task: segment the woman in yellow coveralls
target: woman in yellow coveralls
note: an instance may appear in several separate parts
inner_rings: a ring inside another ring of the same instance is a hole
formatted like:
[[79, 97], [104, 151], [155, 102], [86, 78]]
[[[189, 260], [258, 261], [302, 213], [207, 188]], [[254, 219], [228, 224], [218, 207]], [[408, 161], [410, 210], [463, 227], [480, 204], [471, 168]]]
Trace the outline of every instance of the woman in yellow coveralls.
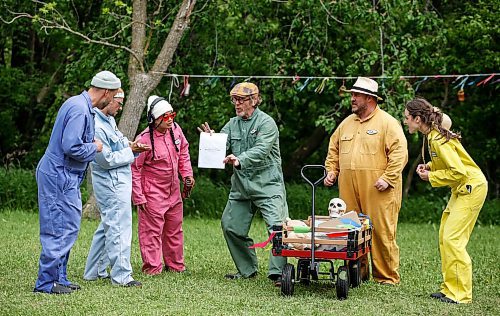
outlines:
[[404, 124], [408, 126], [410, 133], [420, 132], [427, 138], [429, 154], [431, 158], [430, 163], [418, 165], [416, 171], [422, 180], [427, 181], [434, 187], [449, 186], [452, 194], [447, 206], [442, 215], [439, 234], [439, 242], [443, 280], [440, 292], [431, 294], [431, 297], [447, 303], [470, 303], [472, 299], [472, 265], [466, 247], [480, 211], [486, 198], [488, 186], [486, 179], [480, 169], [465, 150], [460, 141], [460, 136], [442, 127], [443, 113], [424, 99], [417, 98], [406, 103]]

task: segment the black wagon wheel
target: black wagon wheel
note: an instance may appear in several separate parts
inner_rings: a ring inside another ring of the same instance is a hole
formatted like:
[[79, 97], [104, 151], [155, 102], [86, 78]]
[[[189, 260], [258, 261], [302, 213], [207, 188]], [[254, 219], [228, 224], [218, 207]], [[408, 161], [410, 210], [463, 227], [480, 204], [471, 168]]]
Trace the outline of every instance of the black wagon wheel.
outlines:
[[310, 265], [310, 261], [308, 260], [300, 260], [298, 265], [297, 278], [300, 283], [306, 285], [306, 286], [310, 284], [310, 271], [309, 273]]
[[349, 274], [348, 267], [344, 265], [344, 266], [339, 267], [338, 272], [337, 270], [336, 287], [336, 291], [337, 297], [340, 301], [341, 300], [347, 299], [348, 295], [349, 285]]
[[293, 295], [294, 287], [294, 283], [295, 269], [293, 264], [287, 263], [284, 267], [282, 271], [281, 293], [285, 296], [289, 296]]
[[358, 287], [361, 283], [362, 282], [361, 277], [361, 267], [360, 263], [358, 258], [358, 260], [353, 260], [348, 262], [349, 270], [349, 276], [350, 284], [353, 288]]

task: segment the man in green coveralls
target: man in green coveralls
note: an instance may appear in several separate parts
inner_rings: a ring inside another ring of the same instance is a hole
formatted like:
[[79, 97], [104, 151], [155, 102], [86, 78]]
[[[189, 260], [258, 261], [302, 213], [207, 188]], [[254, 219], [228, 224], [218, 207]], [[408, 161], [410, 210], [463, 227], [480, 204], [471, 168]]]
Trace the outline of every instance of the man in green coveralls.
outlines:
[[[260, 210], [270, 233], [273, 225], [281, 225], [288, 215], [288, 210], [286, 200], [286, 194], [281, 165], [281, 158], [279, 146], [279, 132], [275, 121], [267, 114], [260, 110], [258, 106], [262, 101], [258, 88], [254, 83], [244, 82], [234, 86], [230, 93], [231, 100], [235, 107], [236, 115], [220, 131], [228, 135], [227, 148], [231, 154], [224, 158], [224, 163], [233, 165], [232, 183], [228, 201], [224, 210], [221, 221], [223, 233], [233, 260], [237, 268], [237, 273], [224, 275], [228, 279], [251, 278], [256, 276], [258, 269], [257, 257], [254, 249], [248, 247], [253, 245], [253, 240], [248, 235], [252, 220], [255, 214], [256, 210]], [[280, 286], [282, 269], [286, 262], [286, 257], [275, 257], [270, 255], [268, 278], [273, 280], [276, 286]], [[198, 130], [211, 133], [210, 126], [206, 123]]]

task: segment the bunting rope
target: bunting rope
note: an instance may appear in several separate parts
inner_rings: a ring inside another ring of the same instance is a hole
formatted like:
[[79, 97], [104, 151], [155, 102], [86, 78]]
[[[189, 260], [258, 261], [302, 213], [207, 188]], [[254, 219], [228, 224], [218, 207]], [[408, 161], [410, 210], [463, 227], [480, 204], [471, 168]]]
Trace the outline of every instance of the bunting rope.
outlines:
[[[164, 72], [151, 71], [152, 74], [160, 74], [167, 77], [181, 77], [187, 76], [190, 78], [226, 78], [235, 79], [239, 78], [248, 80], [253, 79], [290, 79], [297, 82], [301, 77], [296, 75], [292, 76], [272, 75], [207, 75], [185, 74], [176, 74]], [[474, 74], [453, 74], [415, 75], [404, 75], [397, 77], [400, 79], [432, 79], [447, 78], [474, 77], [488, 77], [488, 81], [495, 76], [499, 75], [499, 73], [478, 73]], [[302, 76], [302, 77], [310, 80], [314, 79], [349, 80], [353, 80], [358, 78], [358, 76]], [[372, 79], [389, 79], [393, 77], [383, 75], [379, 76], [365, 76]]]

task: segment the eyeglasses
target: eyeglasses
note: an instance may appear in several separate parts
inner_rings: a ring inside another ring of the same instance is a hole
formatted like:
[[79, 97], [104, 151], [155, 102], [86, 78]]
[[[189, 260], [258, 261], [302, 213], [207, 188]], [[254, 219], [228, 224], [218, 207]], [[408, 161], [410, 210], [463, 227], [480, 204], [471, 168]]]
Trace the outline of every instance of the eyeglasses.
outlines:
[[241, 98], [239, 97], [231, 97], [231, 102], [234, 104], [240, 104], [249, 100], [250, 100], [250, 97]]
[[173, 120], [176, 116], [176, 112], [173, 112], [169, 113], [165, 113], [162, 118], [163, 118], [163, 121], [169, 121], [171, 119]]
[[119, 101], [116, 99], [114, 99], [115, 102], [119, 104], [120, 107], [122, 107], [124, 103], [122, 102], [124, 101]]

